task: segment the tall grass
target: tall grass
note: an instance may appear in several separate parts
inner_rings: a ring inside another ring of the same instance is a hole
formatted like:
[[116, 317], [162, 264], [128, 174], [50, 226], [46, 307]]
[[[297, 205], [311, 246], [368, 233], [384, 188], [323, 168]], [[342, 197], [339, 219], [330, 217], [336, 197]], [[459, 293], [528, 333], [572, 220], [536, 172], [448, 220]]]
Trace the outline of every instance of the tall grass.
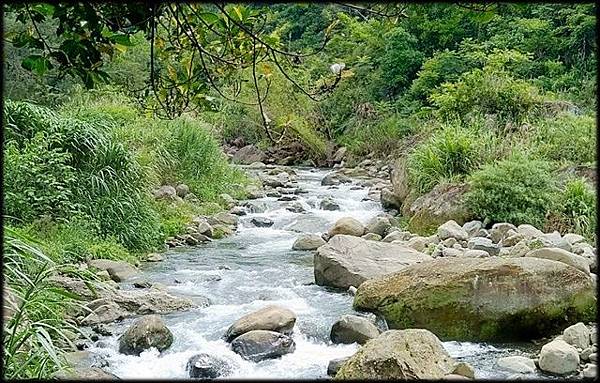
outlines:
[[69, 320], [64, 318], [64, 312], [71, 304], [75, 304], [76, 297], [48, 283], [48, 277], [62, 269], [39, 249], [39, 244], [9, 227], [4, 227], [3, 257], [4, 265], [4, 281], [3, 312], [4, 317], [3, 336], [3, 378], [8, 379], [25, 379], [46, 378], [65, 366], [63, 353], [68, 346], [74, 347], [68, 332], [79, 332], [78, 328]]

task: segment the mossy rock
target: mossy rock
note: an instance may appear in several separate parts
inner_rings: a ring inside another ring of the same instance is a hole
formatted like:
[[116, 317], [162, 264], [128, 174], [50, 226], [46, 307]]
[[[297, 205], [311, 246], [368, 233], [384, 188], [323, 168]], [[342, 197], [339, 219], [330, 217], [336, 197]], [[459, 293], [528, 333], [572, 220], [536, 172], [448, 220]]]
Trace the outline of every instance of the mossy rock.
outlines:
[[483, 259], [459, 258], [439, 258], [428, 262], [412, 265], [396, 273], [369, 280], [360, 285], [354, 300], [354, 309], [372, 311], [383, 315], [391, 328], [426, 328], [445, 340], [496, 341], [530, 339], [551, 335], [572, 323], [592, 321], [595, 317], [596, 307], [595, 289], [588, 275], [566, 264], [544, 259], [491, 257]]

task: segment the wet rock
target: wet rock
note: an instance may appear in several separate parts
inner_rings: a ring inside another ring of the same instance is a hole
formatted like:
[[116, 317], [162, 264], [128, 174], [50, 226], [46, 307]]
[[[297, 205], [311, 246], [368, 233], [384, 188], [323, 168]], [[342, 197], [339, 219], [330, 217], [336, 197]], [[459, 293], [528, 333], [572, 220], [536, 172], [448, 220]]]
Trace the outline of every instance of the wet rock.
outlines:
[[133, 283], [133, 286], [136, 288], [149, 288], [153, 285], [148, 281], [144, 280], [140, 280]]
[[336, 379], [439, 379], [451, 373], [456, 362], [449, 355], [438, 338], [431, 332], [421, 329], [408, 329], [406, 330], [393, 330], [385, 331], [376, 338], [369, 341], [358, 350], [349, 360], [342, 364], [336, 375]]
[[584, 258], [575, 254], [562, 249], [556, 248], [543, 248], [539, 249], [536, 249], [529, 252], [524, 257], [531, 257], [551, 260], [561, 262], [574, 267], [588, 274], [590, 273], [589, 265], [588, 261]]
[[119, 352], [128, 355], [138, 355], [143, 351], [152, 347], [156, 347], [159, 351], [163, 351], [170, 347], [173, 341], [173, 335], [158, 315], [150, 315], [137, 319], [119, 339]]
[[458, 240], [466, 241], [469, 237], [468, 233], [454, 220], [450, 220], [438, 227], [437, 234], [442, 241], [448, 238], [453, 238]]
[[590, 346], [590, 331], [584, 323], [580, 322], [570, 326], [563, 331], [563, 340], [567, 343], [575, 347], [579, 348], [584, 349]]
[[292, 332], [296, 319], [295, 314], [290, 310], [280, 306], [270, 305], [259, 310], [246, 315], [239, 319], [230, 326], [224, 336], [224, 339], [229, 342], [240, 335], [255, 330], [267, 330], [282, 333], [288, 335]]
[[353, 296], [356, 294], [357, 290], [358, 289], [354, 286], [350, 286], [348, 289], [348, 293]]
[[[437, 258], [430, 261], [414, 264], [394, 273], [372, 278], [359, 286], [352, 306], [356, 309], [378, 313], [385, 317], [390, 328], [418, 327], [427, 329], [446, 339], [461, 340], [509, 340], [506, 338], [527, 339], [550, 335], [559, 328], [573, 322], [594, 320], [596, 307], [595, 291], [590, 278], [584, 273], [563, 263], [536, 258], [502, 258], [498, 257], [478, 258], [457, 257], [453, 258]], [[514, 320], [515, 316], [530, 318], [526, 321]], [[525, 290], [522, 286], [537, 286]]]
[[229, 213], [223, 212], [222, 212], [215, 214], [212, 218], [217, 222], [215, 223], [220, 223], [226, 225], [234, 226], [238, 224], [238, 222], [239, 218], [235, 215]]
[[92, 331], [93, 331], [98, 334], [104, 336], [110, 336], [114, 334], [112, 332], [107, 325], [103, 324], [97, 324], [93, 326], [92, 327]]
[[264, 203], [256, 201], [248, 201], [242, 204], [252, 213], [262, 213], [266, 212], [267, 208], [267, 207]]
[[533, 360], [529, 358], [521, 356], [509, 356], [507, 357], [499, 358], [497, 361], [498, 367], [502, 368], [501, 369], [515, 373], [519, 373], [523, 374], [534, 373], [536, 370], [536, 366]]
[[190, 378], [201, 379], [212, 379], [220, 377], [225, 377], [231, 374], [233, 370], [231, 365], [225, 360], [216, 356], [204, 353], [203, 353], [192, 356], [186, 364], [186, 370]]
[[115, 282], [121, 282], [132, 276], [136, 275], [138, 271], [135, 267], [126, 262], [122, 261], [116, 261], [105, 259], [95, 259], [88, 262], [88, 267], [95, 268], [101, 270], [106, 270]]
[[358, 286], [366, 280], [371, 278], [400, 270], [414, 263], [431, 260], [431, 257], [401, 244], [368, 241], [358, 237], [340, 234], [331, 238], [328, 243], [318, 248], [314, 258], [314, 272], [315, 280], [318, 285], [324, 285], [346, 289], [350, 286]]
[[259, 227], [269, 227], [273, 225], [274, 223], [271, 219], [264, 217], [253, 217], [251, 220], [251, 222], [254, 226]]
[[325, 210], [333, 211], [340, 210], [340, 206], [339, 205], [334, 199], [330, 197], [325, 197], [320, 203], [320, 209]]
[[328, 234], [332, 237], [339, 234], [355, 236], [359, 237], [363, 235], [365, 231], [365, 228], [362, 223], [355, 219], [350, 217], [345, 217], [340, 219], [329, 229]]
[[349, 361], [350, 357], [343, 357], [345, 358], [340, 358], [334, 359], [329, 361], [327, 369], [327, 375], [331, 376], [335, 376], [336, 374], [339, 370], [342, 364], [344, 364], [348, 359]]
[[229, 211], [230, 214], [233, 214], [239, 216], [243, 216], [247, 214], [246, 210], [243, 207], [239, 206], [233, 206]]
[[341, 183], [350, 183], [351, 179], [344, 175], [339, 173], [330, 173], [324, 177], [321, 182], [322, 187], [323, 186], [327, 186], [338, 185]]
[[368, 221], [365, 229], [367, 233], [372, 233], [377, 234], [383, 238], [388, 232], [392, 225], [389, 218], [381, 216], [377, 216]]
[[324, 239], [320, 236], [316, 234], [305, 234], [298, 237], [292, 246], [292, 250], [314, 250], [326, 243]]
[[576, 371], [580, 362], [577, 350], [572, 346], [560, 339], [556, 339], [544, 345], [540, 352], [539, 366], [541, 370], [555, 374], [562, 375], [571, 373]]
[[355, 315], [343, 315], [340, 319], [333, 324], [330, 334], [330, 338], [333, 343], [341, 343], [346, 344], [357, 343], [362, 345], [372, 338], [376, 338], [379, 334], [378, 328], [369, 320]]
[[305, 207], [299, 202], [297, 201], [291, 204], [287, 206], [286, 205], [286, 210], [288, 210], [295, 213], [305, 213], [306, 211]]
[[278, 332], [263, 330], [253, 330], [240, 335], [231, 342], [231, 347], [233, 351], [241, 356], [245, 359], [257, 362], [267, 359], [277, 358], [288, 353], [292, 353], [295, 349], [295, 342], [288, 336]]

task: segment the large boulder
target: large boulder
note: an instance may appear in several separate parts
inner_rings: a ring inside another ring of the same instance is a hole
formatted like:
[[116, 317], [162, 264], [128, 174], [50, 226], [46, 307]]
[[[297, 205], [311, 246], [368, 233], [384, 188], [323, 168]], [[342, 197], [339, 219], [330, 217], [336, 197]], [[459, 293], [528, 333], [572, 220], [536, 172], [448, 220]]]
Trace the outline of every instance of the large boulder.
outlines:
[[343, 315], [340, 319], [333, 324], [330, 335], [331, 341], [335, 343], [351, 344], [352, 343], [364, 344], [369, 340], [378, 336], [379, 332], [378, 328], [369, 320], [363, 317], [352, 315]]
[[416, 327], [429, 329], [443, 339], [466, 340], [490, 340], [533, 339], [551, 334], [568, 324], [580, 321], [590, 321], [595, 318], [596, 304], [595, 290], [589, 276], [579, 270], [559, 262], [529, 257], [519, 258], [490, 257], [486, 258], [438, 258], [431, 261], [411, 265], [398, 272], [369, 280], [359, 286], [354, 301], [354, 309], [376, 312], [384, 316], [390, 328], [405, 328]]
[[366, 280], [400, 270], [412, 264], [432, 260], [430, 256], [401, 244], [370, 241], [357, 237], [346, 235], [336, 235], [326, 244], [318, 248], [314, 257], [314, 274], [316, 284], [348, 289], [351, 285], [357, 287]]
[[533, 373], [537, 370], [534, 362], [532, 359], [522, 356], [509, 356], [507, 357], [502, 357], [497, 360], [498, 367], [502, 369], [510, 372], [524, 374]]
[[229, 375], [232, 371], [232, 368], [227, 361], [216, 356], [204, 353], [193, 355], [186, 364], [186, 370], [190, 378], [203, 379], [212, 379]]
[[[472, 215], [464, 200], [464, 196], [468, 189], [468, 184], [438, 184], [428, 193], [415, 199], [410, 205], [408, 209], [402, 209], [410, 216], [409, 225], [410, 232], [422, 233], [426, 232], [450, 220], [454, 220], [459, 224], [463, 224], [471, 219]], [[410, 202], [408, 198], [404, 203]]]
[[240, 318], [229, 327], [224, 336], [225, 340], [230, 342], [238, 336], [247, 332], [255, 330], [268, 330], [287, 334], [291, 334], [296, 320], [295, 314], [290, 310], [281, 306], [269, 305], [257, 311], [248, 314]]
[[328, 233], [330, 236], [334, 236], [338, 234], [342, 234], [360, 237], [364, 234], [365, 228], [363, 224], [357, 220], [353, 218], [349, 217], [344, 217], [335, 222], [334, 226], [329, 229]]
[[590, 331], [584, 323], [580, 322], [570, 326], [563, 331], [563, 340], [571, 345], [582, 349], [586, 349], [590, 344]]
[[298, 237], [293, 244], [292, 247], [293, 250], [314, 250], [326, 243], [322, 237], [316, 234], [305, 234]]
[[117, 282], [122, 282], [128, 278], [133, 276], [138, 273], [138, 270], [133, 266], [126, 262], [122, 261], [116, 261], [105, 259], [96, 259], [88, 261], [88, 266], [94, 268], [101, 270], [106, 270], [109, 274], [112, 279]]
[[327, 367], [327, 375], [331, 376], [335, 376], [336, 374], [339, 370], [342, 364], [346, 362], [351, 357], [342, 357], [344, 358], [339, 358], [330, 360]]
[[410, 191], [408, 175], [407, 169], [406, 156], [400, 156], [395, 162], [392, 166], [390, 177], [394, 194], [396, 198], [396, 201], [403, 202], [408, 195]]
[[524, 256], [528, 257], [532, 257], [546, 259], [561, 262], [574, 267], [588, 274], [590, 273], [590, 267], [589, 263], [586, 258], [562, 249], [558, 248], [539, 248], [541, 249], [536, 249], [529, 252]]
[[245, 333], [234, 339], [231, 344], [232, 350], [247, 360], [258, 362], [262, 360], [277, 358], [288, 353], [292, 353], [295, 349], [295, 344], [292, 338], [288, 336], [278, 332], [262, 330], [254, 330]]
[[570, 345], [561, 339], [556, 339], [542, 346], [540, 353], [539, 366], [541, 370], [555, 374], [563, 375], [571, 373], [576, 371], [580, 361], [578, 352], [575, 347]]
[[364, 345], [347, 361], [341, 366], [334, 378], [338, 379], [440, 379], [446, 375], [451, 373], [456, 362], [449, 355], [438, 338], [432, 333], [423, 329], [409, 329], [405, 330], [392, 330], [384, 332], [376, 338], [369, 341]]
[[177, 194], [176, 188], [170, 185], [163, 185], [158, 189], [153, 192], [155, 199], [162, 199], [172, 201], [176, 200]]
[[152, 347], [157, 348], [160, 352], [170, 347], [173, 341], [173, 335], [158, 315], [150, 315], [139, 318], [135, 321], [119, 339], [119, 352], [128, 355], [138, 355], [143, 351]]
[[402, 204], [402, 203], [396, 196], [393, 192], [393, 191], [387, 188], [383, 188], [381, 191], [380, 198], [381, 204], [384, 209], [400, 209]]
[[321, 185], [324, 186], [329, 186], [338, 185], [341, 183], [348, 183], [352, 182], [350, 178], [340, 173], [328, 173], [321, 181]]
[[263, 162], [266, 158], [265, 153], [253, 145], [248, 145], [243, 147], [234, 153], [232, 160], [234, 163], [245, 164], [251, 164], [257, 162]]
[[254, 226], [259, 227], [269, 227], [273, 225], [274, 223], [274, 221], [268, 218], [264, 217], [253, 217], [251, 220], [251, 222]]

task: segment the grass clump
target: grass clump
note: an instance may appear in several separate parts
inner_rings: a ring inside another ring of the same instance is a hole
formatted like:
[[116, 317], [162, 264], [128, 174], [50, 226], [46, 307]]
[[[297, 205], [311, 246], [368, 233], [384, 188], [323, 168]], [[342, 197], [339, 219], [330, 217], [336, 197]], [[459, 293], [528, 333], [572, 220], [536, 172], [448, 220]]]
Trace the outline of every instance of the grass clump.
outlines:
[[596, 197], [594, 192], [590, 185], [582, 178], [576, 178], [568, 181], [565, 185], [564, 189], [558, 195], [555, 208], [546, 224], [547, 231], [557, 230], [563, 234], [570, 232], [576, 233], [584, 236], [592, 242], [594, 242], [597, 223], [596, 212]]
[[470, 189], [465, 196], [466, 203], [476, 216], [489, 222], [509, 222], [516, 225], [523, 224], [531, 224], [537, 227], [542, 227], [547, 213], [552, 207], [553, 197], [557, 190], [551, 172], [551, 166], [548, 162], [529, 159], [518, 156], [512, 157], [492, 164], [484, 165], [481, 169], [476, 171], [469, 177]]
[[476, 163], [477, 151], [476, 142], [472, 132], [454, 125], [449, 125], [436, 132], [426, 141], [415, 148], [408, 158], [408, 172], [411, 185], [418, 193], [423, 194], [429, 191], [437, 184], [443, 180], [454, 181], [461, 179], [472, 171]]

